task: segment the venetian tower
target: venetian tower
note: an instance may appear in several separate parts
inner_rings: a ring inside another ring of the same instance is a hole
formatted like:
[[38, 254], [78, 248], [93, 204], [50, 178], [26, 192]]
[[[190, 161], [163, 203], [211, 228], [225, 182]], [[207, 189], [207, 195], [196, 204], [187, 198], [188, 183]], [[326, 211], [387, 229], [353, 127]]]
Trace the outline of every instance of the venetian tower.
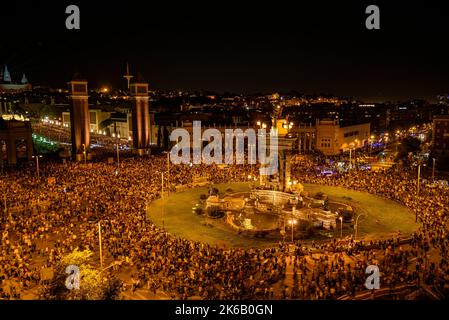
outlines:
[[133, 101], [132, 110], [133, 144], [133, 152], [139, 155], [144, 155], [150, 149], [150, 119], [149, 108], [148, 85], [141, 76], [138, 76], [133, 83], [130, 84], [130, 88], [131, 100]]
[[80, 74], [76, 74], [72, 80], [68, 83], [70, 94], [70, 111], [71, 131], [72, 153], [72, 158], [77, 161], [87, 160], [90, 150], [90, 141], [89, 118], [87, 81], [81, 78]]

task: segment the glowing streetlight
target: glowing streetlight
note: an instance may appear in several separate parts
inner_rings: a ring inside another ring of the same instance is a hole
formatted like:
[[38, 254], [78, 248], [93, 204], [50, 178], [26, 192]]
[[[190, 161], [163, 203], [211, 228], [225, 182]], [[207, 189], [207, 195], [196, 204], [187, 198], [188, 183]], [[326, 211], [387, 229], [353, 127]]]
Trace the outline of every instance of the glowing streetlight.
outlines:
[[352, 149], [354, 145], [352, 141], [349, 145], [349, 152], [350, 150], [349, 157], [349, 168], [351, 171], [352, 167]]
[[36, 164], [37, 176], [38, 180], [40, 176], [39, 167], [39, 158], [42, 158], [42, 155], [35, 155], [37, 156], [33, 156], [31, 157], [36, 159]]
[[85, 144], [81, 145], [83, 146], [83, 150], [84, 162], [86, 165], [87, 161], [87, 155], [86, 148]]
[[343, 217], [339, 217], [340, 223], [341, 228], [340, 229], [341, 233], [340, 231], [340, 238], [342, 238], [342, 229], [343, 221]]
[[294, 241], [294, 227], [297, 223], [297, 220], [295, 219], [291, 219], [287, 222], [290, 224], [291, 228], [291, 239], [293, 243]]
[[114, 144], [116, 148], [117, 158], [117, 163], [119, 167], [120, 165], [120, 159], [119, 155], [120, 147], [120, 134], [115, 135], [115, 133], [113, 133], [113, 137], [115, 138], [116, 136], [116, 143]]

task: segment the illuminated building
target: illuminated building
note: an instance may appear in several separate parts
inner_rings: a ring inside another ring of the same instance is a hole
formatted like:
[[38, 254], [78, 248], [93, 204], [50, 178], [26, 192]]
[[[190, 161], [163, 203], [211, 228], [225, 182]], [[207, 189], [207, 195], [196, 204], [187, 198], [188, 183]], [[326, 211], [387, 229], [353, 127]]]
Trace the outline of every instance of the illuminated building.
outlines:
[[449, 115], [441, 115], [433, 117], [433, 121], [432, 142], [434, 151], [440, 154], [449, 154]]
[[31, 161], [33, 153], [32, 132], [31, 124], [29, 121], [7, 120], [0, 118], [0, 157], [1, 167], [5, 162], [10, 165], [15, 165], [19, 161]]

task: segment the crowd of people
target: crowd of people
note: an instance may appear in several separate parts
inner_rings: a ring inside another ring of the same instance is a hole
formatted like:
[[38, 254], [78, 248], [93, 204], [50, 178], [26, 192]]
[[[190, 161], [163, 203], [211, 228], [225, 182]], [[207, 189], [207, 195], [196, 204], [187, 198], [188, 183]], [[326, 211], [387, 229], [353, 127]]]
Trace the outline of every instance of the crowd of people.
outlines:
[[46, 163], [41, 165], [41, 174], [38, 179], [35, 166], [6, 172], [0, 179], [0, 194], [4, 196], [1, 220], [0, 265], [0, 298], [9, 299], [21, 298], [23, 293], [43, 285], [41, 277], [42, 270], [56, 266], [63, 256], [78, 248], [99, 252], [97, 222], [101, 222], [105, 267], [117, 260], [121, 265], [107, 270], [111, 275], [128, 273], [132, 280], [127, 290], [143, 289], [156, 293], [163, 292], [176, 299], [199, 297], [203, 299], [238, 299], [261, 298], [292, 299], [335, 299], [345, 294], [354, 295], [365, 289], [366, 267], [372, 264], [378, 265], [382, 273], [382, 283], [389, 286], [406, 283], [424, 284], [439, 292], [447, 293], [448, 273], [447, 256], [448, 250], [447, 220], [449, 204], [448, 190], [422, 187], [420, 194], [416, 194], [416, 182], [411, 171], [394, 169], [387, 172], [354, 171], [338, 176], [318, 177], [313, 169], [317, 161], [304, 156], [292, 164], [292, 173], [299, 181], [320, 184], [341, 186], [380, 195], [400, 202], [416, 211], [422, 226], [408, 245], [400, 245], [394, 240], [368, 244], [363, 242], [352, 242], [341, 249], [332, 241], [311, 247], [303, 243], [296, 243], [292, 246], [282, 242], [272, 248], [228, 249], [205, 243], [180, 238], [167, 232], [147, 218], [146, 209], [151, 202], [161, 196], [161, 173], [166, 172], [166, 189], [174, 192], [179, 185], [192, 186], [195, 177], [206, 177], [213, 183], [247, 181], [249, 175], [258, 176], [257, 166], [241, 165], [219, 167], [215, 165], [168, 165], [166, 155], [142, 158], [132, 158], [121, 161], [120, 165], [102, 162], [82, 163]]
[[[396, 201], [410, 208], [415, 214], [420, 226], [419, 230], [413, 235], [410, 245], [406, 246], [393, 245], [381, 246], [385, 257], [380, 261], [385, 279], [390, 282], [403, 283], [407, 279], [422, 283], [431, 287], [443, 295], [447, 295], [449, 287], [448, 251], [449, 245], [448, 229], [449, 207], [449, 189], [429, 183], [424, 180], [420, 180], [420, 187], [418, 192], [416, 169], [396, 166], [386, 170], [375, 171], [363, 170], [351, 170], [347, 173], [324, 176], [317, 174], [315, 169], [318, 164], [319, 160], [302, 157], [295, 160], [293, 175], [299, 178], [306, 183], [311, 183], [345, 187], [351, 189], [370, 193]], [[399, 266], [394, 266], [393, 262], [400, 262]], [[409, 267], [413, 264], [414, 268]]]

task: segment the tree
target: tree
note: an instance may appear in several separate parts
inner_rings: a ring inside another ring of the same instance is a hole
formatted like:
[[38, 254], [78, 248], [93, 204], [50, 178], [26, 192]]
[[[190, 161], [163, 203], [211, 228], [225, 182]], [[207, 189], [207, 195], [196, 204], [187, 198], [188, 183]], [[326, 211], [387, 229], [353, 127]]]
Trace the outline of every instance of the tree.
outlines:
[[[108, 274], [93, 267], [90, 263], [93, 253], [89, 250], [79, 251], [77, 247], [73, 252], [68, 254], [61, 258], [54, 271], [55, 276], [49, 284], [45, 287], [41, 293], [41, 297], [48, 300], [108, 300], [120, 298], [120, 291], [122, 284], [120, 280], [116, 278], [108, 276]], [[66, 272], [66, 267], [72, 265], [79, 267], [79, 289], [74, 288], [69, 290], [66, 286], [66, 281], [69, 276]]]
[[398, 149], [397, 160], [402, 160], [406, 162], [407, 162], [408, 154], [411, 153], [415, 153], [421, 150], [421, 141], [417, 138], [409, 136], [402, 140], [400, 146], [399, 144]]

